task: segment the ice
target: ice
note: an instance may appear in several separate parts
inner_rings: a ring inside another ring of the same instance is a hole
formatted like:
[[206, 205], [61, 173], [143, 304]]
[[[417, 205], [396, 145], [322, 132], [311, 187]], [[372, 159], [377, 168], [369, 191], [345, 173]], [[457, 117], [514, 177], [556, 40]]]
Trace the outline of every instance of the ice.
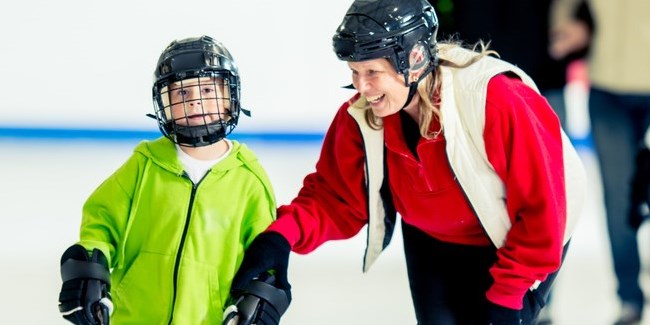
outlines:
[[[0, 138], [0, 171], [1, 194], [0, 199], [0, 256], [2, 263], [0, 270], [0, 324], [68, 324], [58, 315], [57, 302], [60, 285], [59, 268], [60, 254], [76, 240], [82, 204], [91, 191], [129, 156], [137, 141], [47, 140]], [[361, 273], [366, 230], [348, 241], [329, 242], [309, 255], [291, 254], [289, 279], [293, 286], [293, 302], [281, 323], [288, 324], [415, 324], [401, 246], [401, 235], [398, 228], [391, 244], [368, 273]], [[605, 231], [602, 201], [597, 166], [593, 153], [589, 148], [582, 148], [580, 152], [592, 183], [589, 189], [587, 204], [572, 241], [570, 250], [554, 291], [552, 308], [555, 324], [566, 325], [586, 324], [595, 325], [612, 323], [618, 312], [608, 241]], [[275, 142], [253, 141], [247, 143], [257, 154], [273, 182], [279, 203], [289, 202], [297, 192], [305, 175], [313, 170], [320, 148], [319, 141], [279, 143]], [[645, 224], [640, 231], [641, 251], [644, 257], [650, 256], [649, 229]], [[647, 289], [650, 276], [646, 270], [642, 275], [642, 282]]]

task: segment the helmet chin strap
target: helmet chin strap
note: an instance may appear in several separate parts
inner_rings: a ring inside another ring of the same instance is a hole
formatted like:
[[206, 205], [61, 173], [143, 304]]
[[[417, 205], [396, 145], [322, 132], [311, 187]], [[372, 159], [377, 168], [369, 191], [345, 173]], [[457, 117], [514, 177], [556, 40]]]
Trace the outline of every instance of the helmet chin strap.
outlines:
[[[409, 84], [409, 91], [407, 99], [405, 103], [402, 108], [403, 109], [409, 105], [413, 98], [417, 90], [418, 85], [420, 81], [424, 79], [425, 76], [432, 72], [437, 65], [437, 61], [433, 61], [435, 62], [429, 64], [429, 65], [426, 69], [420, 76], [421, 77], [414, 77], [414, 81]], [[405, 73], [405, 81], [409, 79], [407, 70]]]
[[401, 109], [403, 109], [407, 107], [409, 105], [413, 98], [415, 94], [417, 89], [418, 83], [417, 81], [413, 81], [415, 82], [411, 82], [409, 86], [409, 91], [407, 99], [405, 103]]

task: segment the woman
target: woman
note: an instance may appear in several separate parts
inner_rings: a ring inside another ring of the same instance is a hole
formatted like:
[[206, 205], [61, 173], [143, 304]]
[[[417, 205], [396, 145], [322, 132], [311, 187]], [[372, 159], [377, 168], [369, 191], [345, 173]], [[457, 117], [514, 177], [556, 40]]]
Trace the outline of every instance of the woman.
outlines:
[[292, 203], [279, 208], [277, 220], [251, 244], [233, 284], [235, 293], [261, 272], [274, 268], [284, 288], [289, 287], [286, 275], [289, 251], [308, 253], [326, 241], [353, 237], [367, 223], [369, 236], [364, 265], [366, 271], [390, 241], [397, 211], [402, 218], [404, 247], [413, 302], [418, 324], [533, 324], [562, 260], [564, 246], [568, 241], [580, 207], [584, 181], [584, 171], [575, 151], [562, 131], [558, 118], [527, 75], [515, 66], [491, 57], [484, 47], [480, 54], [451, 44], [436, 44], [438, 22], [433, 8], [424, 0], [355, 0], [333, 38], [336, 55], [348, 64], [357, 94], [340, 107], [326, 135], [316, 171], [305, 178], [303, 187]]

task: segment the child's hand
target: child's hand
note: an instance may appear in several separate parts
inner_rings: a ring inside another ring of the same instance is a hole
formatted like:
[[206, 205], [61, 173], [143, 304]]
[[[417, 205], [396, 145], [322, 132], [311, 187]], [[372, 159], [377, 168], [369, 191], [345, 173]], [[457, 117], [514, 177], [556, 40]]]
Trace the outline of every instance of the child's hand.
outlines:
[[252, 281], [243, 294], [237, 298], [235, 304], [226, 308], [222, 325], [249, 325], [253, 324], [262, 325], [278, 325], [282, 316], [287, 309], [290, 303], [290, 292], [276, 287], [276, 282], [274, 276], [267, 273], [261, 277]]
[[64, 318], [77, 325], [108, 325], [113, 306], [110, 297], [110, 275], [106, 258], [100, 250], [94, 249], [92, 255], [88, 256], [85, 248], [80, 245], [73, 245], [65, 251], [61, 259], [61, 274], [63, 282], [59, 298], [59, 310]]

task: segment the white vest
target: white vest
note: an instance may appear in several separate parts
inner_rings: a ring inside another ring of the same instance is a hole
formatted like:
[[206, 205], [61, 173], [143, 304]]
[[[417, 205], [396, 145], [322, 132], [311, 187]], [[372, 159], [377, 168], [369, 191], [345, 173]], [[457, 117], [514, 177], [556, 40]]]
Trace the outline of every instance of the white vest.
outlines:
[[[490, 239], [496, 247], [501, 247], [511, 226], [505, 203], [505, 186], [494, 170], [487, 157], [483, 135], [485, 123], [485, 106], [487, 94], [487, 84], [492, 77], [505, 72], [513, 72], [526, 84], [534, 90], [538, 91], [532, 79], [516, 66], [492, 57], [486, 57], [462, 69], [440, 66], [442, 82], [441, 89], [441, 107], [442, 121], [446, 142], [446, 152], [451, 166], [462, 188]], [[392, 222], [386, 222], [386, 211], [379, 191], [384, 177], [384, 129], [374, 130], [367, 125], [364, 116], [364, 111], [351, 105], [347, 112], [359, 123], [366, 154], [366, 164], [365, 169], [368, 194], [368, 211], [369, 215], [367, 248], [364, 259], [363, 272], [367, 271], [390, 241]], [[581, 212], [586, 186], [586, 175], [580, 158], [564, 132], [562, 132], [567, 210], [567, 215], [564, 244], [570, 239]], [[465, 62], [478, 53], [460, 48], [450, 48], [440, 51], [440, 58], [454, 62]]]

